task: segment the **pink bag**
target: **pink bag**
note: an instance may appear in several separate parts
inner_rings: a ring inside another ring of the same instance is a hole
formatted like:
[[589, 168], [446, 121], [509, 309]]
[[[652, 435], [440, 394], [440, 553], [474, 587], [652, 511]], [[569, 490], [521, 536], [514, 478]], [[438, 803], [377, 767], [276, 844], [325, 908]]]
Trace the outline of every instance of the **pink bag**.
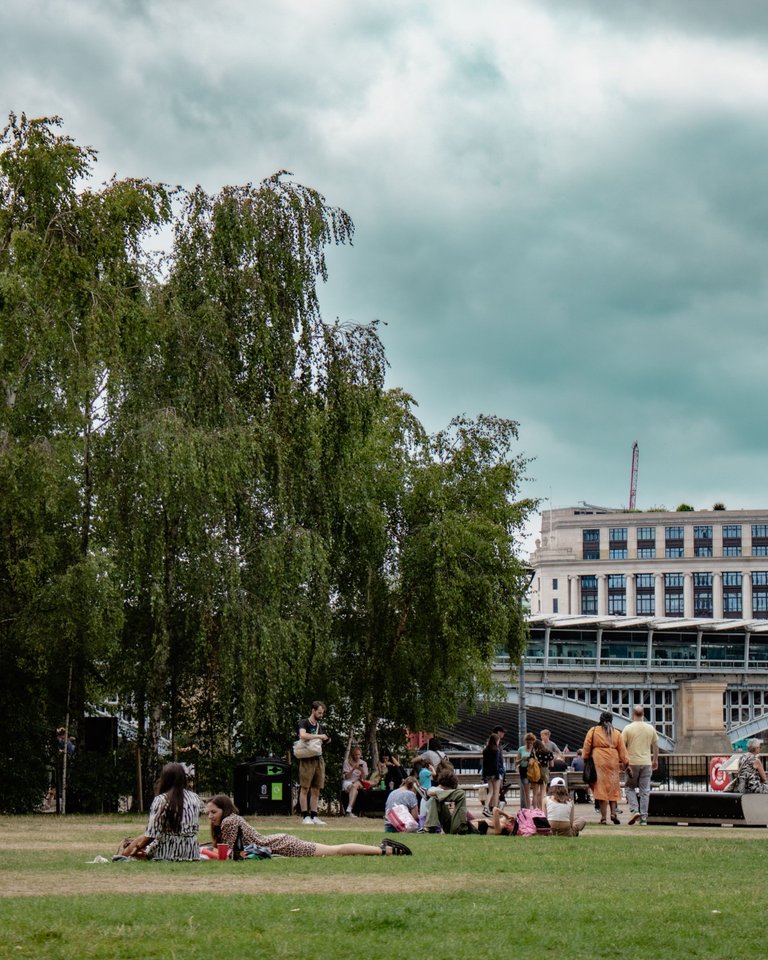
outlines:
[[416, 832], [418, 829], [418, 824], [408, 809], [404, 804], [394, 804], [385, 817], [388, 823], [399, 832]]

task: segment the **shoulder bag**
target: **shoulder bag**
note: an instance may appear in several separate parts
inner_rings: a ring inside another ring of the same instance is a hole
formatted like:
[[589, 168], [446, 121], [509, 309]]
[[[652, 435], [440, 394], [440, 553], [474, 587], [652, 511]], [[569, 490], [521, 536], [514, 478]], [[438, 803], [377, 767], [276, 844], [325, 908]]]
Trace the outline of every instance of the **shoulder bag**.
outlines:
[[292, 752], [297, 759], [305, 759], [314, 758], [322, 756], [322, 740], [318, 738], [314, 738], [307, 740], [299, 738], [295, 741], [292, 748]]
[[583, 779], [584, 783], [591, 786], [597, 781], [598, 777], [596, 767], [592, 755], [592, 751], [594, 748], [594, 726], [591, 731], [590, 748], [590, 756], [584, 761]]

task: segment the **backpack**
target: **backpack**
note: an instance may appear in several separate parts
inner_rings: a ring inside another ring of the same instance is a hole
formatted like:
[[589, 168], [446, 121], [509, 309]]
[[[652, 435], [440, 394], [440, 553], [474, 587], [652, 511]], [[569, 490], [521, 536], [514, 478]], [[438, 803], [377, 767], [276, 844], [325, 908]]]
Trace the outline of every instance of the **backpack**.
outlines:
[[512, 831], [512, 835], [517, 836], [550, 835], [552, 831], [548, 820], [542, 810], [534, 808], [522, 808], [516, 816]]
[[539, 783], [542, 779], [542, 773], [540, 764], [536, 757], [532, 753], [528, 759], [526, 776], [528, 781], [532, 783]]

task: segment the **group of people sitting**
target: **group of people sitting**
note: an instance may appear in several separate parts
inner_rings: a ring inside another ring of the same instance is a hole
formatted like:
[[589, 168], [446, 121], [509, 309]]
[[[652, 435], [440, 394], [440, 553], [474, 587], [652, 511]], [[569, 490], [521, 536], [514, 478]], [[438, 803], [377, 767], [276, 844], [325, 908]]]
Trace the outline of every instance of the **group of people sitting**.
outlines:
[[[431, 759], [426, 752], [415, 759], [410, 776], [405, 779], [399, 789], [390, 793], [385, 804], [385, 822], [396, 806], [405, 807], [421, 832], [457, 834], [474, 833], [496, 835], [511, 835], [515, 833], [516, 818], [505, 813], [498, 803], [484, 805], [483, 817], [476, 817], [468, 811], [465, 791], [459, 787], [458, 777], [450, 761], [438, 753]], [[549, 791], [541, 799], [540, 807], [535, 809], [548, 819], [552, 834], [562, 836], [577, 837], [587, 822], [582, 818], [575, 818], [574, 802], [563, 777], [553, 777], [549, 782]], [[396, 828], [387, 822], [384, 828], [393, 832]], [[431, 763], [432, 759], [437, 759], [437, 765]]]

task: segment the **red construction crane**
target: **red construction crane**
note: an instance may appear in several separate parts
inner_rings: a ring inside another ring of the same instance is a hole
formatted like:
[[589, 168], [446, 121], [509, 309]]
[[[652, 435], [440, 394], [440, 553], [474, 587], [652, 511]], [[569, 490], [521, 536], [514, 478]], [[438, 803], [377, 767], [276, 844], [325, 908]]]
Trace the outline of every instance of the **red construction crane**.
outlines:
[[629, 502], [629, 510], [636, 510], [636, 505], [637, 481], [638, 477], [639, 449], [637, 441], [634, 441], [632, 448], [632, 457]]

